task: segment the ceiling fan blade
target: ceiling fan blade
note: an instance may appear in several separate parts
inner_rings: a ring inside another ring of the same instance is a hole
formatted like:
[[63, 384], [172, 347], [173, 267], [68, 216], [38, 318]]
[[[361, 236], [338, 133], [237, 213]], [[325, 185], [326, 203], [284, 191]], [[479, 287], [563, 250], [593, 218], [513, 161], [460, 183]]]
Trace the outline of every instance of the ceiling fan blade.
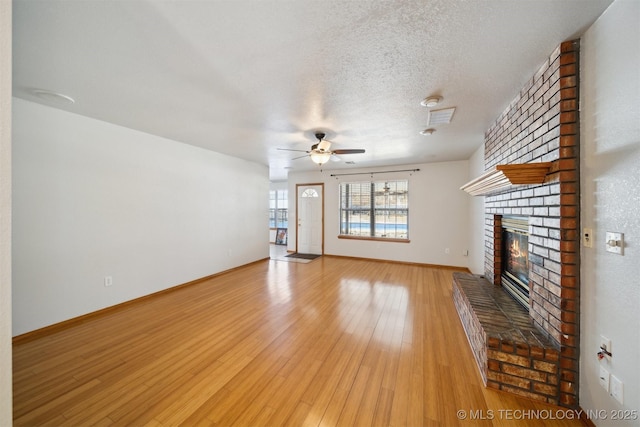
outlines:
[[292, 159], [290, 160], [295, 160], [307, 157], [310, 155], [306, 154], [302, 156], [300, 156]]
[[277, 148], [277, 150], [284, 151], [288, 151], [301, 152], [310, 153], [309, 151], [305, 150], [290, 149], [282, 148]]
[[338, 150], [333, 150], [332, 153], [340, 155], [345, 154], [358, 154], [365, 153], [365, 149], [336, 149]]

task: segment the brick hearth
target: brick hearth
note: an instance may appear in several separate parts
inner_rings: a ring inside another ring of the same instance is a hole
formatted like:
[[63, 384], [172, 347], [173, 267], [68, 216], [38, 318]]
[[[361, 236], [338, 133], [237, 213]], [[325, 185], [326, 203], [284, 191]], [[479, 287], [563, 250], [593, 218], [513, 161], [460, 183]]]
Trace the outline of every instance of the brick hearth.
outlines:
[[495, 286], [483, 278], [465, 273], [454, 273], [453, 297], [456, 308], [460, 316], [485, 385], [492, 388], [510, 392], [540, 401], [557, 404], [559, 377], [559, 350], [551, 340], [532, 323], [528, 312], [512, 298], [500, 287]]

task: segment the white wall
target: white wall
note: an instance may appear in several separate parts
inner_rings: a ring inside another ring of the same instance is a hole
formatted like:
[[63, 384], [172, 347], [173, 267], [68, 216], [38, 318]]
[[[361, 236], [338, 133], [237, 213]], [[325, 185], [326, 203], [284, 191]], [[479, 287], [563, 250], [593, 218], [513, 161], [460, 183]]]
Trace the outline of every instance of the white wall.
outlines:
[[[616, 0], [585, 34], [581, 42], [581, 160], [582, 226], [594, 229], [594, 248], [582, 248], [581, 266], [581, 348], [580, 405], [585, 409], [610, 411], [616, 409], [640, 410], [640, 310], [640, 203], [640, 2], [633, 0]], [[612, 339], [613, 357], [610, 362], [600, 362], [624, 383], [624, 405], [620, 405], [598, 385], [599, 362], [596, 357], [600, 334]], [[624, 233], [625, 242], [624, 257], [605, 252], [605, 234], [608, 230]], [[625, 423], [609, 419], [593, 421], [599, 426], [640, 425], [639, 419]]]
[[[452, 266], [467, 267], [468, 258], [462, 252], [469, 249], [468, 236], [469, 197], [458, 188], [469, 180], [469, 166], [467, 161], [406, 165], [395, 167], [356, 169], [343, 169], [336, 171], [289, 173], [289, 219], [291, 224], [295, 224], [296, 184], [323, 182], [325, 186], [324, 201], [324, 250], [325, 254]], [[342, 176], [338, 179], [329, 175], [334, 174], [367, 172], [379, 170], [402, 170], [419, 168], [420, 172], [373, 175], [375, 180], [409, 179], [409, 235], [410, 243], [403, 243], [342, 239], [338, 239], [339, 229], [339, 182], [367, 181], [371, 178], [367, 175]], [[289, 227], [289, 250], [295, 250], [295, 227]], [[445, 253], [445, 248], [449, 248], [449, 254]]]
[[[248, 263], [268, 257], [268, 169], [264, 166], [67, 112], [14, 98], [13, 111], [13, 210], [13, 333], [20, 334]], [[104, 287], [104, 276], [113, 276], [113, 286]]]
[[[484, 196], [467, 196], [470, 198], [469, 235], [469, 254], [468, 267], [472, 273], [482, 275], [484, 274], [485, 250], [484, 242], [485, 234], [485, 221]], [[482, 175], [485, 171], [484, 166], [484, 142], [474, 153], [469, 160], [469, 176], [470, 180]]]
[[286, 181], [272, 181], [274, 182], [270, 182], [270, 187], [269, 185], [270, 190], [288, 190], [288, 182]]
[[0, 1], [0, 426], [10, 426], [12, 422], [12, 360], [11, 337], [11, 209], [11, 81], [12, 68], [11, 63], [12, 5], [11, 1]]

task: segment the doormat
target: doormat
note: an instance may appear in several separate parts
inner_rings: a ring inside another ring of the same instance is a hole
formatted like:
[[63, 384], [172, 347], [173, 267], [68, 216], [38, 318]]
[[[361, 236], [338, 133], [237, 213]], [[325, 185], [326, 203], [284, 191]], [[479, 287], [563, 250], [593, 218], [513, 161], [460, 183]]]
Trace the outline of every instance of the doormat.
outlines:
[[286, 255], [286, 257], [291, 258], [297, 258], [311, 260], [315, 259], [321, 256], [322, 255], [316, 254], [308, 254], [298, 253], [294, 253], [292, 254]]

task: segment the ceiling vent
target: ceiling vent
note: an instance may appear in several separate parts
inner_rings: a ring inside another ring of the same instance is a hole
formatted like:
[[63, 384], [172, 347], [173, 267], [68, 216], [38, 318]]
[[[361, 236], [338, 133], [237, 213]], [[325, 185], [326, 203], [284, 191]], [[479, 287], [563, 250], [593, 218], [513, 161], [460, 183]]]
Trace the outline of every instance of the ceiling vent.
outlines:
[[443, 124], [450, 124], [451, 120], [456, 108], [452, 107], [453, 108], [449, 108], [429, 111], [428, 122], [428, 126]]

